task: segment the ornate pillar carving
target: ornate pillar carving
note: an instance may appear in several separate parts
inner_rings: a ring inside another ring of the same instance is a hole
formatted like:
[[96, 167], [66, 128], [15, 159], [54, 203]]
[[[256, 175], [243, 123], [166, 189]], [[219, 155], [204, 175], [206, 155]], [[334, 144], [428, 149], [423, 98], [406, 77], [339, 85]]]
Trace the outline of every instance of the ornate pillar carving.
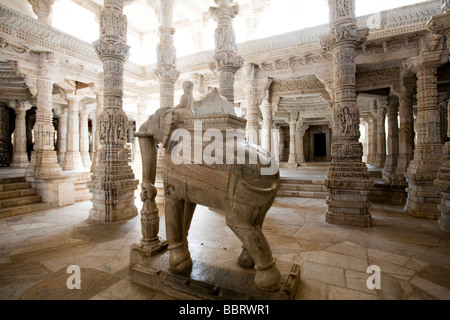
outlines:
[[372, 167], [375, 163], [377, 150], [377, 122], [376, 118], [372, 115], [370, 119], [369, 117], [368, 124], [368, 152], [367, 161]]
[[382, 98], [377, 100], [377, 111], [376, 115], [377, 121], [377, 137], [376, 135], [377, 143], [377, 151], [374, 166], [379, 168], [383, 168], [385, 163], [386, 157], [386, 132], [385, 123], [387, 107], [387, 98]]
[[159, 33], [160, 41], [157, 46], [157, 67], [153, 70], [160, 84], [160, 107], [174, 107], [174, 86], [180, 74], [176, 69], [176, 50], [173, 39], [173, 35], [175, 34], [175, 30], [172, 26], [173, 6], [173, 0], [158, 0], [158, 8], [157, 13], [160, 23]]
[[90, 158], [89, 149], [89, 136], [88, 121], [89, 113], [92, 111], [88, 109], [84, 105], [79, 113], [79, 146], [81, 158], [82, 163], [84, 167], [90, 169], [92, 163]]
[[362, 162], [363, 148], [359, 140], [360, 136], [359, 125], [359, 110], [357, 104], [355, 51], [358, 44], [364, 41], [368, 30], [360, 30], [356, 28], [355, 7], [355, 0], [329, 0], [330, 12], [330, 24], [331, 30], [329, 38], [323, 40], [324, 48], [330, 48], [332, 53], [334, 77], [333, 138], [331, 154], [332, 160], [330, 164], [325, 184], [328, 190], [326, 219], [327, 223], [368, 227], [373, 223], [368, 209], [370, 208], [369, 195], [370, 191], [373, 187], [373, 182], [369, 177], [366, 165]]
[[94, 172], [98, 162], [98, 157], [100, 145], [99, 144], [99, 131], [98, 120], [100, 116], [104, 109], [104, 100], [103, 91], [96, 91], [96, 101], [97, 103], [95, 113], [96, 113], [95, 120], [96, 118], [95, 125], [95, 130], [93, 130], [93, 143], [94, 153], [93, 151], [92, 159], [91, 172]]
[[28, 0], [28, 1], [32, 6], [33, 11], [37, 16], [37, 20], [47, 24], [51, 25], [52, 19], [52, 7], [55, 2], [55, 0]]
[[93, 195], [92, 200], [93, 206], [90, 212], [90, 218], [98, 221], [109, 222], [131, 218], [137, 215], [137, 209], [134, 203], [135, 199], [134, 193], [137, 188], [138, 183], [128, 162], [127, 151], [125, 147], [127, 141], [128, 119], [123, 109], [123, 75], [124, 63], [128, 57], [129, 47], [127, 43], [127, 20], [123, 13], [124, 0], [105, 0], [103, 9], [100, 15], [100, 39], [93, 44], [103, 64], [104, 76], [104, 109], [100, 114], [97, 120], [97, 124], [99, 132], [99, 140], [98, 161], [88, 186]]
[[[438, 104], [437, 77], [437, 68], [441, 62], [442, 44], [441, 39], [435, 47], [436, 42], [433, 41], [435, 50], [421, 52], [422, 59], [417, 66], [417, 93], [418, 107], [416, 124], [417, 142], [414, 152], [414, 157], [409, 166], [405, 176], [409, 186], [407, 187], [408, 198], [404, 209], [406, 213], [412, 216], [432, 219], [436, 219], [441, 215], [437, 206], [441, 199], [433, 186], [433, 181], [436, 179], [438, 171], [443, 159], [442, 152], [443, 148], [440, 131], [440, 114]], [[422, 39], [424, 48], [430, 49], [430, 40], [436, 40], [435, 36]]]
[[68, 109], [62, 106], [54, 110], [56, 114], [59, 117], [58, 126], [57, 142], [58, 154], [58, 163], [62, 166], [64, 162], [64, 158], [67, 147], [66, 146], [67, 139], [68, 113]]
[[80, 102], [82, 98], [81, 96], [77, 96], [70, 92], [67, 92], [68, 110], [67, 130], [66, 147], [66, 151], [64, 157], [64, 161], [62, 166], [63, 170], [82, 170], [84, 169], [81, 157], [80, 150], [79, 116]]
[[306, 130], [308, 130], [309, 126], [305, 125], [304, 126], [302, 122], [297, 122], [296, 127], [296, 143], [297, 159], [297, 163], [300, 164], [305, 163], [304, 150], [303, 140]]
[[236, 71], [243, 67], [244, 59], [238, 54], [233, 26], [233, 19], [239, 12], [239, 8], [238, 4], [232, 5], [233, 0], [214, 0], [218, 7], [210, 7], [210, 12], [213, 18], [217, 23], [217, 27], [215, 31], [215, 48], [214, 61], [215, 67], [219, 76], [219, 89], [220, 95], [225, 97], [229, 101], [234, 103], [234, 79]]
[[398, 132], [399, 134], [398, 119], [398, 109], [399, 103], [397, 97], [391, 94], [388, 99], [387, 116], [388, 123], [387, 152], [386, 158], [385, 165], [382, 171], [382, 177], [387, 181], [393, 183], [392, 177], [395, 173], [397, 168], [397, 163], [399, 151], [399, 139]]
[[54, 148], [54, 133], [52, 105], [53, 85], [52, 77], [55, 72], [52, 72], [56, 62], [52, 54], [48, 53], [40, 53], [40, 76], [36, 79], [37, 89], [37, 99], [36, 122], [33, 129], [35, 141], [30, 163], [26, 171], [26, 177], [31, 180], [35, 178], [42, 179], [57, 177], [62, 175], [62, 169], [57, 160], [57, 154]]
[[405, 174], [413, 155], [414, 142], [413, 113], [413, 107], [412, 100], [416, 82], [415, 77], [401, 79], [403, 83], [402, 88], [397, 94], [399, 101], [399, 154], [397, 163], [397, 167], [395, 175], [391, 177], [395, 184], [400, 185], [407, 185], [405, 178]]
[[[443, 148], [443, 161], [437, 173], [436, 178], [433, 183], [433, 185], [440, 195], [440, 203], [438, 206], [440, 213], [438, 216], [438, 227], [443, 231], [450, 234], [450, 100], [447, 106], [447, 118], [448, 124], [447, 128], [446, 141]], [[450, 0], [443, 1], [443, 7], [442, 5], [443, 14], [435, 16], [430, 20], [427, 26], [432, 33], [444, 36], [447, 44], [447, 52], [450, 48]]]
[[272, 152], [272, 143], [271, 139], [272, 133], [272, 106], [270, 102], [266, 99], [265, 98], [260, 108], [263, 118], [262, 132], [261, 141], [261, 146], [265, 149], [270, 152]]
[[289, 146], [290, 148], [289, 152], [288, 167], [291, 168], [297, 168], [298, 164], [296, 145], [296, 129], [298, 118], [298, 114], [291, 114], [290, 119], [288, 122], [289, 126], [290, 142]]
[[15, 112], [16, 117], [15, 122], [14, 141], [14, 145], [12, 161], [10, 165], [11, 168], [27, 168], [29, 164], [27, 151], [26, 140], [26, 114], [27, 110], [31, 109], [32, 105], [27, 101], [13, 101], [9, 103], [9, 107], [13, 109]]

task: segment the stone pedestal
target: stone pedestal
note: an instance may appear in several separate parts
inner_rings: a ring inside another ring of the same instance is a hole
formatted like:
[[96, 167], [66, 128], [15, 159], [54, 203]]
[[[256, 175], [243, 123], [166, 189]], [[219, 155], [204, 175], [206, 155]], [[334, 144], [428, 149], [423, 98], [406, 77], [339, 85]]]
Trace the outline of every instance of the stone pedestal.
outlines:
[[300, 280], [300, 266], [295, 264], [287, 265], [282, 267], [281, 289], [275, 292], [268, 292], [257, 289], [254, 284], [255, 271], [251, 269], [244, 269], [239, 267], [235, 261], [227, 264], [218, 264], [211, 261], [206, 262], [194, 258], [192, 271], [187, 275], [179, 275], [169, 272], [169, 251], [163, 251], [153, 255], [146, 252], [135, 244], [131, 249], [130, 258], [131, 281], [181, 299], [234, 300], [292, 300], [296, 297]]

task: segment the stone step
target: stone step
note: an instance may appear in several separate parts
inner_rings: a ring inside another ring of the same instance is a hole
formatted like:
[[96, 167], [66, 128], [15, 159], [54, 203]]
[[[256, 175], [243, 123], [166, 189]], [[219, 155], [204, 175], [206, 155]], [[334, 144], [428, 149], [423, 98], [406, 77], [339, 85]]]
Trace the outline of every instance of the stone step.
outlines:
[[4, 209], [5, 208], [10, 208], [18, 206], [30, 204], [37, 203], [41, 202], [42, 200], [41, 196], [37, 195], [32, 195], [28, 196], [25, 196], [12, 198], [2, 199], [0, 201], [0, 208]]
[[300, 191], [278, 190], [277, 196], [282, 197], [290, 197], [307, 198], [326, 199], [328, 195], [328, 192], [320, 192]]
[[29, 182], [12, 182], [14, 183], [1, 184], [0, 187], [0, 192], [7, 191], [22, 189], [26, 189], [31, 188], [31, 183]]
[[19, 215], [31, 213], [52, 208], [57, 207], [57, 202], [51, 203], [45, 203], [39, 202], [41, 203], [36, 203], [18, 206], [10, 208], [6, 208], [0, 209], [0, 219]]
[[10, 178], [0, 178], [0, 185], [7, 184], [15, 183], [26, 182], [25, 177], [12, 177]]
[[299, 184], [281, 184], [279, 190], [292, 191], [302, 191], [321, 192], [326, 192], [327, 188], [323, 185], [315, 184], [309, 184], [305, 185]]
[[36, 190], [31, 188], [26, 188], [28, 189], [19, 189], [7, 191], [4, 191], [0, 192], [0, 200], [10, 198], [24, 197], [25, 196], [34, 195], [36, 194]]
[[288, 184], [307, 185], [324, 185], [325, 183], [325, 181], [323, 180], [309, 179], [302, 179], [284, 178], [280, 178], [280, 185]]

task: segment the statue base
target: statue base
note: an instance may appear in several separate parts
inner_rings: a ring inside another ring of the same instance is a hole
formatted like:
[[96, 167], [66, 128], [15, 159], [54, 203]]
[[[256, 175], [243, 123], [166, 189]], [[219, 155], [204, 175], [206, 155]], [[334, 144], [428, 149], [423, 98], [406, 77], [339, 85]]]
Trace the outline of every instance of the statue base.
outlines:
[[191, 273], [187, 275], [180, 275], [169, 272], [169, 252], [166, 250], [160, 252], [153, 256], [140, 249], [140, 245], [132, 245], [130, 255], [130, 272], [132, 281], [143, 286], [160, 291], [166, 294], [180, 299], [189, 300], [205, 299], [206, 300], [293, 300], [297, 294], [300, 278], [300, 266], [294, 263], [288, 272], [282, 273], [281, 283], [281, 289], [274, 292], [268, 292], [257, 289], [254, 283], [255, 269], [242, 269], [238, 271], [232, 268], [228, 269], [224, 265], [218, 266], [202, 261], [193, 260], [193, 267]]

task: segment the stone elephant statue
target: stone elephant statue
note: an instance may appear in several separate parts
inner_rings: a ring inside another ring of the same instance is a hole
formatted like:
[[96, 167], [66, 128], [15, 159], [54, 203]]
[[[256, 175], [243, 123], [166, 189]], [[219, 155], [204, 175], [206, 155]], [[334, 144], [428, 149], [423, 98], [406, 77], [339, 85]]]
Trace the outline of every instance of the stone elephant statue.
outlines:
[[139, 138], [143, 163], [143, 177], [142, 186], [153, 199], [156, 194], [154, 187], [156, 171], [156, 144], [161, 143], [166, 150], [164, 164], [165, 217], [166, 225], [166, 235], [168, 241], [170, 272], [184, 274], [190, 272], [193, 264], [188, 247], [187, 237], [194, 211], [197, 204], [224, 210], [226, 218], [226, 223], [244, 245], [238, 259], [239, 266], [256, 269], [255, 286], [259, 289], [267, 291], [276, 291], [280, 289], [280, 274], [268, 243], [262, 231], [262, 226], [267, 212], [273, 203], [279, 186], [279, 173], [261, 175], [261, 163], [268, 163], [270, 155], [264, 149], [243, 140], [238, 148], [244, 148], [247, 156], [252, 152], [257, 152], [264, 159], [256, 164], [176, 164], [171, 158], [172, 152], [178, 142], [170, 140], [172, 133], [178, 128], [182, 128], [186, 115], [186, 109], [161, 108], [144, 123], [136, 134]]

